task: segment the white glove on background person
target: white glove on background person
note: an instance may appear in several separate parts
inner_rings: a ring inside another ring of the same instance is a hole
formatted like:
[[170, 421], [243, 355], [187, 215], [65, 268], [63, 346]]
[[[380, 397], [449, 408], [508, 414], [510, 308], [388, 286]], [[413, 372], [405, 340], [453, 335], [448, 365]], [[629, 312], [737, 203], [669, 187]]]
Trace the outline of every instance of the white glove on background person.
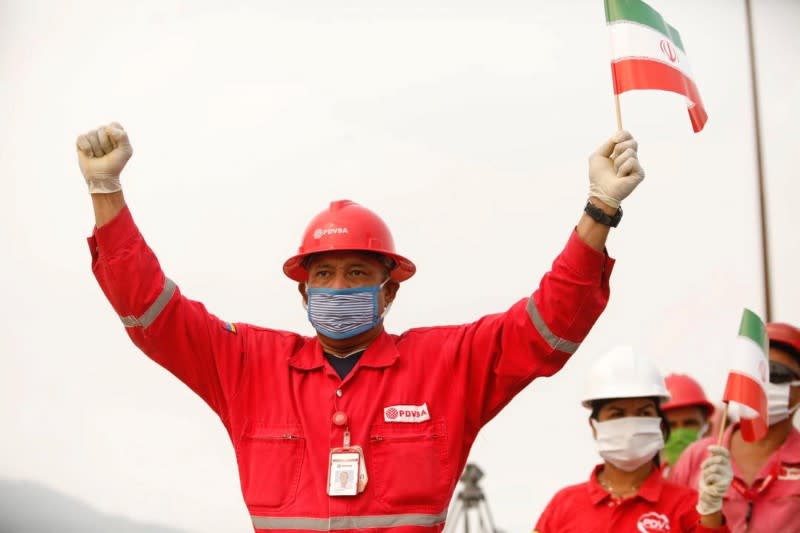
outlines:
[[103, 194], [116, 192], [121, 190], [119, 175], [132, 154], [133, 150], [126, 132], [118, 122], [113, 122], [78, 136], [76, 143], [80, 168], [88, 185], [90, 194], [99, 193]]
[[620, 204], [636, 187], [644, 179], [645, 173], [638, 160], [638, 143], [629, 132], [623, 130], [618, 132], [610, 139], [598, 148], [589, 158], [589, 171], [590, 183], [589, 196], [594, 196], [610, 207], [618, 208]]
[[733, 472], [730, 463], [730, 455], [728, 450], [721, 446], [711, 445], [707, 448], [710, 454], [701, 465], [701, 475], [699, 483], [699, 494], [696, 509], [700, 515], [709, 515], [721, 510], [724, 496], [727, 492], [733, 480]]

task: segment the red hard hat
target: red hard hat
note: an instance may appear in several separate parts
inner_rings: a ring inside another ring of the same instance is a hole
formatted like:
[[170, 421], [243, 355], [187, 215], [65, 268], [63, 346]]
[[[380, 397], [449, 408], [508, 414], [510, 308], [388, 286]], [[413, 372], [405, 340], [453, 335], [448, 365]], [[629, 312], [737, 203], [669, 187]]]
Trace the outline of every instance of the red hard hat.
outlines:
[[392, 259], [395, 265], [390, 274], [391, 279], [401, 282], [411, 277], [416, 272], [416, 267], [411, 261], [396, 253], [392, 236], [384, 221], [372, 211], [350, 200], [338, 200], [330, 203], [329, 207], [314, 217], [306, 228], [298, 253], [286, 261], [283, 266], [284, 273], [291, 279], [301, 282], [307, 281], [308, 273], [302, 264], [304, 258], [312, 254], [329, 251], [363, 251], [376, 253]]
[[788, 345], [799, 353], [800, 353], [800, 329], [786, 323], [768, 323], [766, 327], [767, 329], [767, 334], [770, 342], [776, 342]]
[[679, 408], [696, 406], [706, 410], [706, 415], [711, 416], [715, 409], [713, 404], [709, 402], [700, 384], [695, 380], [689, 376], [684, 374], [670, 374], [665, 379], [666, 385], [672, 398], [667, 402], [661, 405], [663, 411]]

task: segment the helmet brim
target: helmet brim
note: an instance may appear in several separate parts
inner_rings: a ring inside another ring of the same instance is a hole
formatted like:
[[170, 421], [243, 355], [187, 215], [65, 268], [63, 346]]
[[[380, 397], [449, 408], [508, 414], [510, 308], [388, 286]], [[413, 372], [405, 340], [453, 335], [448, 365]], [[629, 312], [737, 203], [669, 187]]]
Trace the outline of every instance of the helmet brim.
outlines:
[[635, 398], [652, 398], [654, 397], [659, 399], [659, 406], [669, 401], [670, 397], [667, 391], [662, 393], [647, 391], [642, 391], [640, 392], [633, 392], [629, 394], [622, 394], [593, 397], [584, 399], [582, 402], [583, 408], [592, 409], [592, 403], [597, 401], [606, 400], [613, 400]]
[[664, 412], [667, 412], [671, 410], [688, 407], [698, 407], [706, 411], [706, 416], [710, 417], [714, 412], [716, 408], [713, 404], [707, 401], [689, 401], [687, 402], [667, 402], [661, 407]]
[[[338, 251], [365, 252], [382, 255], [391, 259], [395, 262], [395, 266], [390, 272], [390, 279], [399, 283], [405, 281], [414, 275], [416, 271], [415, 265], [408, 259], [398, 254], [384, 250], [374, 249], [352, 249], [338, 250], [331, 250], [331, 252]], [[303, 253], [293, 256], [286, 261], [283, 266], [283, 271], [287, 277], [298, 282], [304, 282], [308, 280], [308, 271], [303, 265], [303, 261], [308, 256], [326, 252], [317, 250], [309, 253]]]

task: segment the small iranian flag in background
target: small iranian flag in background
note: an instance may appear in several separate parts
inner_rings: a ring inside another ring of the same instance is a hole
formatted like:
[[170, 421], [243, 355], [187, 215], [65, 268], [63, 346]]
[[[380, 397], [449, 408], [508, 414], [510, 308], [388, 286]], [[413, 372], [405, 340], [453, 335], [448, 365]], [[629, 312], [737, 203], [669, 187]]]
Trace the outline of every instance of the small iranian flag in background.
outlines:
[[764, 323], [757, 315], [748, 309], [744, 309], [737, 341], [733, 348], [730, 359], [730, 369], [723, 399], [739, 411], [741, 436], [751, 442], [763, 438], [767, 431], [768, 410], [765, 386], [769, 379], [768, 352], [768, 339]]
[[612, 54], [611, 66], [615, 95], [631, 90], [652, 89], [668, 91], [684, 95], [688, 100], [688, 110], [693, 129], [696, 133], [702, 130], [708, 118], [693, 78], [679, 33], [675, 28], [666, 23], [659, 13], [640, 0], [605, 0], [606, 21], [610, 31]]

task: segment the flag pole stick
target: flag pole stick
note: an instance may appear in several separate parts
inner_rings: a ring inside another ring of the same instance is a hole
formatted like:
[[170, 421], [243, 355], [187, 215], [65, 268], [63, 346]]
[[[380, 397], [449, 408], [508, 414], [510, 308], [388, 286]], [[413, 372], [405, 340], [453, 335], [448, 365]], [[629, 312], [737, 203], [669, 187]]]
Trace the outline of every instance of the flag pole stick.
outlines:
[[615, 109], [616, 119], [617, 131], [622, 131], [622, 123], [621, 112], [620, 107], [619, 94], [615, 94]]
[[753, 32], [750, 0], [745, 0], [746, 18], [750, 66], [752, 103], [755, 138], [755, 146], [757, 169], [758, 194], [760, 213], [760, 227], [762, 250], [763, 287], [764, 293], [766, 322], [771, 322], [772, 308], [770, 284], [769, 254], [764, 179], [761, 143], [760, 119], [755, 58]]
[[723, 437], [726, 425], [727, 417], [728, 417], [729, 403], [725, 401], [722, 415], [720, 419], [720, 427], [718, 435], [717, 443], [718, 447], [722, 445]]

